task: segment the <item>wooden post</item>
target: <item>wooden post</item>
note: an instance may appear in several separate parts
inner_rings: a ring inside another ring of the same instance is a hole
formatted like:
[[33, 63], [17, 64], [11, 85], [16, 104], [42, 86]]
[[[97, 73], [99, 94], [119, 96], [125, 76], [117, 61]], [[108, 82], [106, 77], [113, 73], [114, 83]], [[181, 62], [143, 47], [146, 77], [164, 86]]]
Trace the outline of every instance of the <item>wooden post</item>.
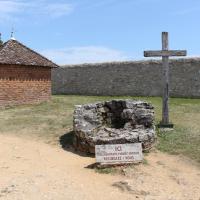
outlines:
[[[162, 57], [163, 67], [163, 85], [163, 98], [162, 115], [162, 124], [165, 125], [169, 124], [169, 58], [168, 56], [164, 56]], [[168, 51], [168, 34], [167, 32], [163, 32], [162, 35], [162, 50], [164, 51]]]
[[169, 50], [168, 39], [168, 32], [163, 32], [162, 35], [162, 51], [144, 51], [144, 56], [147, 57], [162, 57], [163, 69], [163, 88], [162, 111], [162, 120], [159, 125], [159, 127], [173, 128], [173, 124], [170, 124], [169, 119], [169, 57], [172, 56], [185, 56], [187, 55], [187, 51], [185, 50]]

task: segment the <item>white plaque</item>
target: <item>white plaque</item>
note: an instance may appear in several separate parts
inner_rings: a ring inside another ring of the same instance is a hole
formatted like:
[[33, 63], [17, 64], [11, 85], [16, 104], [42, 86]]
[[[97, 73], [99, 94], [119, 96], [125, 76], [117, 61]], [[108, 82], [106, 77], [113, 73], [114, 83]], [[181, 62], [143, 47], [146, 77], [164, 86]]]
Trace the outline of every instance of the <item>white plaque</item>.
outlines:
[[142, 161], [143, 157], [142, 151], [142, 147], [141, 143], [133, 143], [129, 144], [124, 144], [106, 145], [96, 145], [95, 148], [96, 163], [107, 164], [121, 164], [137, 162]]

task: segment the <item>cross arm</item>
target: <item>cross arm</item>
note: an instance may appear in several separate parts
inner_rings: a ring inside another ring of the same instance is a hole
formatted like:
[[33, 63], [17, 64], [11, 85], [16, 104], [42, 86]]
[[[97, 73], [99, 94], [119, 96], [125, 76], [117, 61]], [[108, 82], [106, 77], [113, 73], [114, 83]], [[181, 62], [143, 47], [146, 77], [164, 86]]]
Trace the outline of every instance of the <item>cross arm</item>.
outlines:
[[161, 51], [144, 51], [144, 57], [162, 57], [177, 56], [185, 56], [187, 55], [187, 51], [185, 50], [163, 50]]

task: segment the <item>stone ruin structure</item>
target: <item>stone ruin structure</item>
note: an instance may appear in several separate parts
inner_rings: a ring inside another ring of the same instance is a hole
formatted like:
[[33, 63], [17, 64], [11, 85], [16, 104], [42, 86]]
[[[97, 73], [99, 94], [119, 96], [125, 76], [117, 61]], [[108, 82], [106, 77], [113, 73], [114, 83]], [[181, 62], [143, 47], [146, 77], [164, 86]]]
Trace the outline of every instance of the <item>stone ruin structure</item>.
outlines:
[[92, 104], [80, 105], [76, 106], [74, 113], [74, 145], [77, 150], [89, 153], [95, 153], [95, 145], [108, 144], [138, 143], [138, 142], [142, 143], [143, 150], [149, 150], [152, 146], [156, 139], [156, 136], [154, 122], [154, 109], [152, 105], [146, 102], [141, 101], [127, 100], [114, 100], [110, 101], [100, 102]]

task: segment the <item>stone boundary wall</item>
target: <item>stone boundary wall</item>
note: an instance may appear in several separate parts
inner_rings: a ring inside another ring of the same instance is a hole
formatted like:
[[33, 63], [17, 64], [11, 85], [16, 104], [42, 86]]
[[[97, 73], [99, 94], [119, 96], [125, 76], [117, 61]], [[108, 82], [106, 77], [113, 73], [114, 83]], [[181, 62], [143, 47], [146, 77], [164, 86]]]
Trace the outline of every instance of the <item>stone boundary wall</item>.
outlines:
[[[103, 63], [95, 64], [70, 65], [52, 70], [52, 90], [53, 94], [62, 94], [85, 95], [105, 95], [118, 96], [122, 95], [129, 96], [162, 96], [162, 65], [160, 60], [148, 60], [146, 61], [124, 62]], [[170, 83], [171, 81], [170, 90], [171, 96], [176, 97], [187, 97], [200, 98], [200, 58], [188, 58], [186, 59], [175, 59], [170, 61]]]

